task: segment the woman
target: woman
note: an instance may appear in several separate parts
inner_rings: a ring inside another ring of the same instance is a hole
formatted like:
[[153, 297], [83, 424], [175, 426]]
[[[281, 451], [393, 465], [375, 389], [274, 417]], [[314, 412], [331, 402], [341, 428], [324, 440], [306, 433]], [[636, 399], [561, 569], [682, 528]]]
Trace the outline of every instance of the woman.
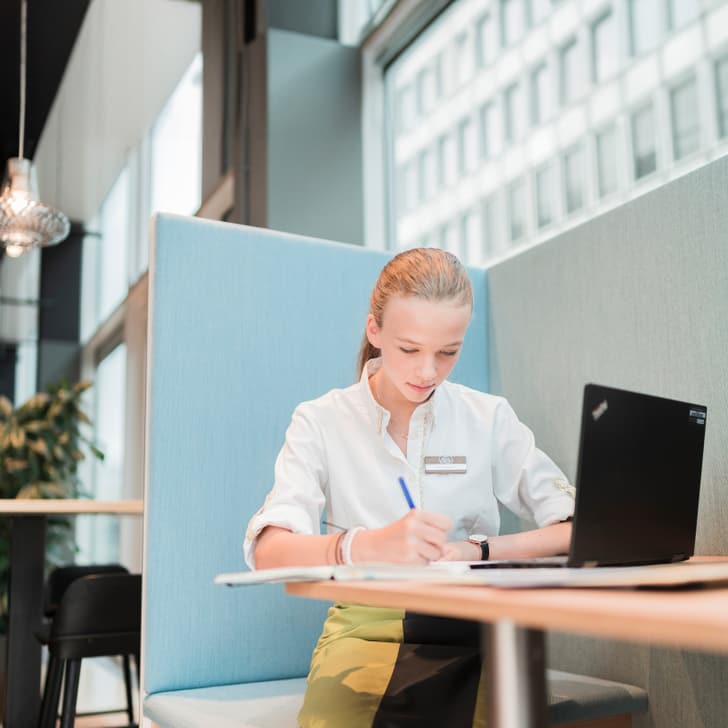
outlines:
[[[568, 551], [573, 500], [562, 471], [534, 445], [532, 433], [520, 422], [506, 400], [446, 381], [460, 354], [472, 313], [472, 289], [467, 273], [455, 256], [437, 249], [415, 249], [399, 254], [384, 267], [373, 290], [359, 362], [360, 382], [346, 389], [336, 389], [296, 408], [276, 463], [274, 487], [249, 524], [245, 544], [246, 561], [254, 568], [337, 563], [380, 562], [424, 563], [437, 560], [470, 560], [552, 555]], [[480, 665], [477, 630], [472, 624], [370, 607], [334, 605], [313, 656], [305, 700], [299, 719], [301, 727], [483, 726], [483, 706], [477, 702]], [[540, 527], [523, 533], [500, 536], [499, 503]], [[409, 484], [415, 508], [408, 508], [397, 480], [401, 477]], [[327, 520], [342, 532], [318, 536], [324, 508]]]

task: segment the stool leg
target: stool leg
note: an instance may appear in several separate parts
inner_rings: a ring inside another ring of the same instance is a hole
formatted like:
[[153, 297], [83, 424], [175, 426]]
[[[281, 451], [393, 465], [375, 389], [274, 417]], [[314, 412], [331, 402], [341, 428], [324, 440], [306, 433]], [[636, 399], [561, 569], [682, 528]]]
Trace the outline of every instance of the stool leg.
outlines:
[[134, 725], [134, 716], [132, 696], [132, 679], [130, 665], [130, 658], [128, 654], [123, 654], [123, 665], [127, 705], [127, 710], [130, 726]]
[[80, 674], [81, 658], [74, 658], [66, 661], [65, 680], [61, 721], [61, 728], [73, 728], [75, 716]]
[[64, 661], [50, 653], [41, 707], [41, 714], [39, 724], [40, 728], [54, 728], [57, 716], [63, 672]]

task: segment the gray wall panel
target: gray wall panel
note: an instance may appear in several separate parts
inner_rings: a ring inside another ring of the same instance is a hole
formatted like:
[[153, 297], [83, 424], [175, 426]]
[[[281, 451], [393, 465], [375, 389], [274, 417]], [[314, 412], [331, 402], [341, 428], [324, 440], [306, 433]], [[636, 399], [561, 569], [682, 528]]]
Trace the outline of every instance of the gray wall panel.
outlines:
[[[537, 441], [573, 479], [576, 469], [582, 389], [585, 383], [593, 382], [706, 404], [708, 417], [696, 552], [728, 554], [728, 221], [728, 161], [727, 157], [493, 268], [489, 271], [490, 315], [489, 365], [492, 391], [506, 395], [520, 416], [535, 432]], [[607, 643], [557, 635], [551, 641], [552, 662], [560, 667], [633, 682], [650, 689], [651, 715], [634, 721], [636, 728], [728, 726], [728, 658]]]
[[360, 245], [363, 240], [361, 110], [361, 87], [359, 53], [356, 49], [348, 48], [328, 39], [272, 29], [268, 33], [268, 211], [267, 226], [272, 229]]

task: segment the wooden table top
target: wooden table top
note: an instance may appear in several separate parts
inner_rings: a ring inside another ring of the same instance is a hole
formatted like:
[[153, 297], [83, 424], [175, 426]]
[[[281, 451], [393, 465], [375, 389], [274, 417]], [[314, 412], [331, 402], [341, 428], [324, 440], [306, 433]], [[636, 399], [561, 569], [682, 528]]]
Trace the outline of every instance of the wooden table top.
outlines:
[[524, 627], [567, 632], [618, 640], [722, 653], [728, 653], [728, 587], [667, 590], [601, 589], [500, 589], [492, 587], [415, 582], [373, 581], [349, 582], [323, 581], [286, 584], [286, 591], [292, 595], [327, 600], [407, 609], [424, 613], [489, 622], [506, 619]]
[[105, 501], [90, 499], [0, 499], [0, 515], [65, 515], [98, 514], [139, 515], [143, 514], [143, 500], [127, 500]]

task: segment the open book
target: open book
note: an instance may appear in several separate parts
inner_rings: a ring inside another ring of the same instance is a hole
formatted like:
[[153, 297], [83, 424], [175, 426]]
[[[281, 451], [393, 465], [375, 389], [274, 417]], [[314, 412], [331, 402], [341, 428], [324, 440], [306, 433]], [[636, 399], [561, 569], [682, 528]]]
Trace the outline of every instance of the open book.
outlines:
[[508, 588], [593, 587], [675, 587], [693, 584], [728, 584], [728, 560], [692, 560], [678, 563], [635, 566], [580, 568], [527, 568], [478, 569], [479, 562], [434, 562], [426, 565], [390, 564], [367, 564], [348, 566], [289, 567], [220, 574], [214, 580], [216, 584], [235, 586], [285, 582], [330, 580], [345, 581], [377, 580], [427, 582]]
[[330, 580], [350, 581], [355, 580], [373, 580], [442, 581], [453, 583], [453, 578], [465, 575], [470, 572], [469, 562], [434, 562], [430, 564], [385, 564], [339, 565], [328, 565], [304, 567], [285, 567], [242, 572], [218, 574], [215, 578], [215, 584], [226, 584], [232, 586], [271, 583]]

